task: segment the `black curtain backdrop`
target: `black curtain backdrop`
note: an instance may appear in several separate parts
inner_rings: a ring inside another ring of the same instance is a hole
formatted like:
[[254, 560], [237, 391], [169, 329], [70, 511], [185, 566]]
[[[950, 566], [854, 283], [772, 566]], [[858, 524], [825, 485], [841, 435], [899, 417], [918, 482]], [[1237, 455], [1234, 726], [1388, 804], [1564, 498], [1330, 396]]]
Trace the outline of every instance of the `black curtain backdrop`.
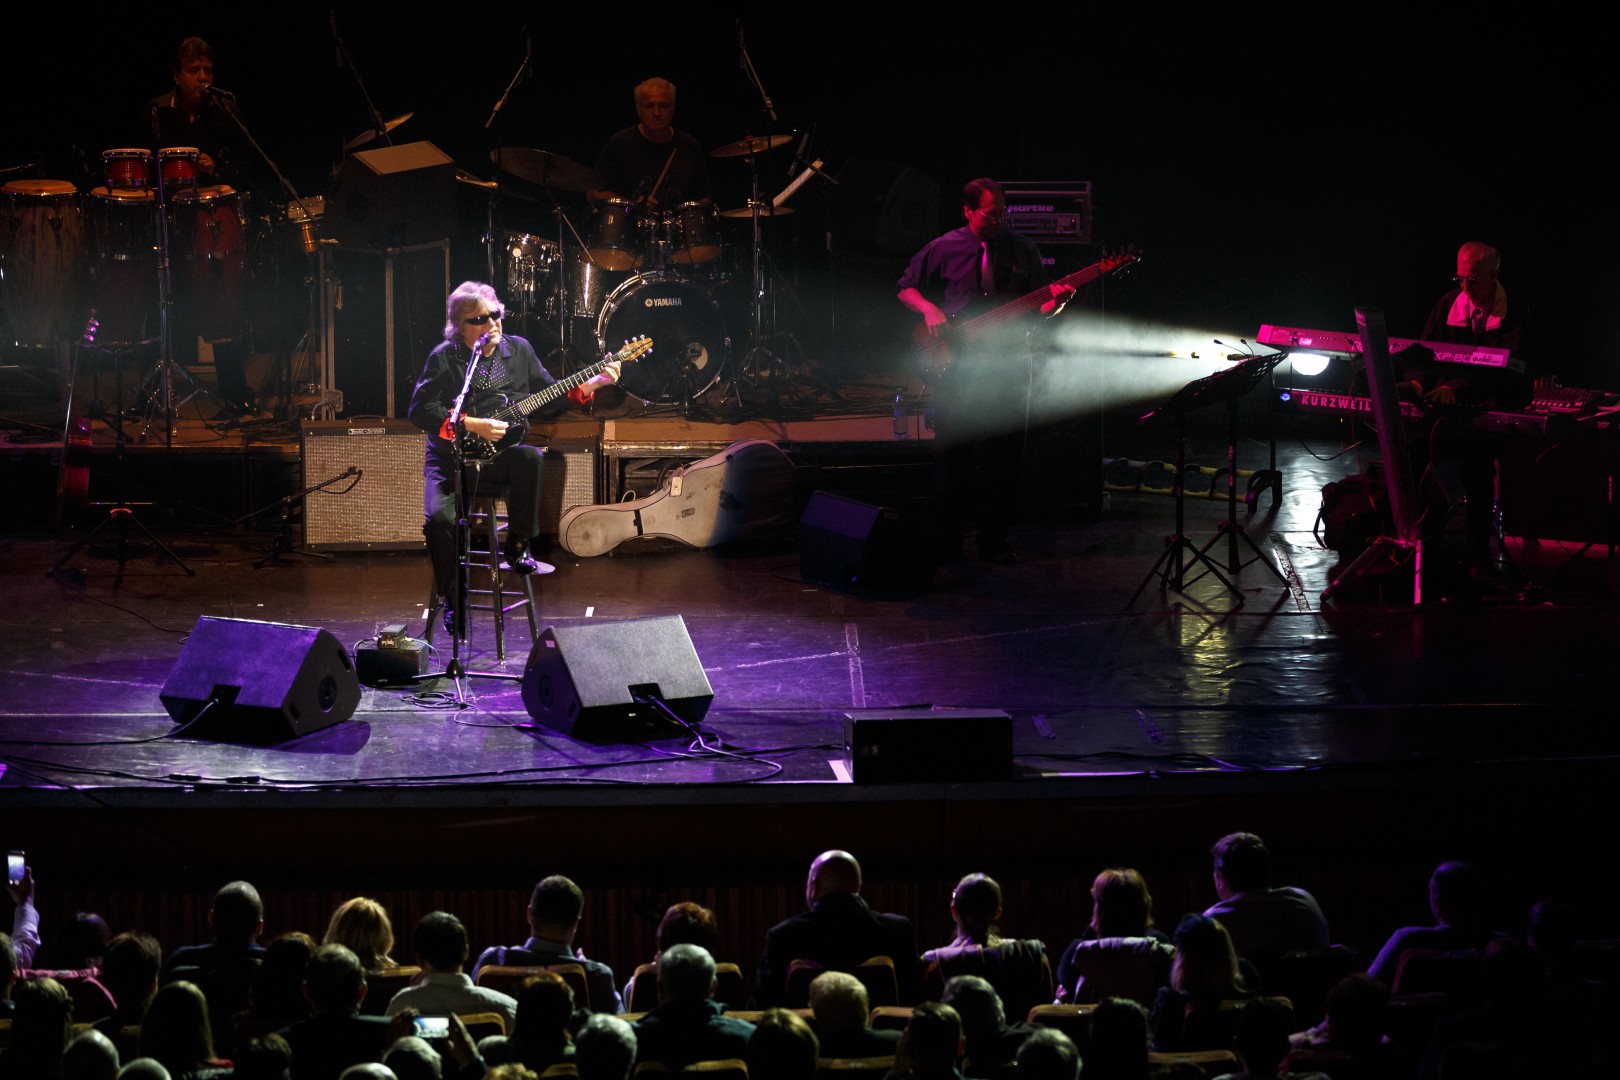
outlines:
[[[1503, 283], [1533, 303], [1538, 363], [1573, 385], [1619, 388], [1613, 311], [1620, 270], [1609, 256], [1617, 218], [1599, 167], [1617, 112], [1590, 35], [1533, 12], [1502, 18], [1356, 12], [1354, 25], [1157, 11], [1123, 15], [1059, 7], [980, 10], [974, 18], [905, 25], [917, 12], [851, 6], [663, 9], [448, 7], [430, 18], [343, 4], [140, 11], [30, 6], [9, 15], [6, 122], [0, 136], [0, 166], [40, 161], [38, 175], [97, 184], [102, 150], [130, 144], [144, 101], [167, 87], [174, 45], [194, 33], [214, 45], [217, 83], [235, 92], [255, 137], [303, 195], [326, 191], [346, 140], [369, 126], [365, 90], [383, 119], [413, 113], [393, 141], [431, 141], [473, 176], [497, 178], [488, 152], [505, 146], [537, 147], [590, 165], [606, 135], [633, 122], [632, 85], [657, 73], [679, 86], [677, 122], [711, 149], [751, 134], [816, 132], [813, 151], [844, 184], [807, 186], [771, 242], [809, 322], [840, 319], [839, 341], [850, 344], [868, 320], [898, 316], [892, 292], [912, 241], [873, 224], [905, 199], [938, 192], [938, 217], [919, 236], [959, 222], [954, 194], [969, 177], [1093, 183], [1096, 251], [1137, 244], [1145, 259], [1106, 294], [1113, 312], [1251, 338], [1261, 323], [1353, 329], [1356, 306], [1383, 307], [1392, 334], [1413, 337], [1449, 280], [1457, 246], [1479, 238], [1504, 251]], [[497, 227], [554, 236], [557, 222], [541, 193], [518, 183], [495, 206]], [[483, 276], [477, 232], [490, 208], [484, 192], [462, 184], [456, 275]], [[751, 185], [745, 157], [710, 160], [722, 209], [744, 206]], [[787, 181], [792, 147], [760, 157], [761, 188], [769, 196]], [[525, 55], [525, 37], [533, 42], [534, 76], [518, 82], [493, 124], [485, 124]], [[774, 125], [740, 65], [739, 34], [778, 115]], [[746, 253], [747, 228], [731, 221], [728, 236]], [[339, 63], [334, 24], [353, 60]]]

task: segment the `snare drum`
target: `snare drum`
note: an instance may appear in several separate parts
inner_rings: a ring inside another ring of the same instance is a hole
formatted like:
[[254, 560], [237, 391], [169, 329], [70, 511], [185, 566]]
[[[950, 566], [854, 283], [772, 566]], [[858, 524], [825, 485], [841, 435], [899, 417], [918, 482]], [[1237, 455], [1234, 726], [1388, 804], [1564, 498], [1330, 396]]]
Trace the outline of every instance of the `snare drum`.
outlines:
[[176, 304], [180, 314], [186, 316], [186, 329], [211, 342], [235, 337], [243, 332], [248, 272], [245, 219], [237, 192], [227, 185], [213, 185], [179, 193], [174, 199], [171, 235]]
[[66, 336], [83, 323], [86, 313], [77, 310], [77, 286], [82, 248], [82, 222], [76, 187], [67, 182], [55, 180], [19, 180], [6, 183], [0, 193], [2, 219], [0, 223], [0, 293], [10, 317], [12, 341], [21, 346], [45, 346]]
[[107, 191], [148, 191], [153, 185], [153, 156], [150, 151], [138, 148], [107, 149], [102, 156]]
[[719, 257], [722, 251], [719, 212], [711, 200], [681, 202], [671, 213], [667, 225], [674, 263], [681, 265], [695, 265], [709, 262]]
[[642, 264], [643, 256], [637, 225], [638, 211], [629, 201], [618, 198], [603, 200], [593, 207], [588, 251], [595, 264], [603, 270], [622, 271], [633, 269]]
[[158, 153], [160, 177], [165, 188], [172, 191], [177, 191], [196, 187], [199, 176], [199, 150], [195, 147], [173, 147], [160, 149]]
[[93, 302], [100, 325], [98, 341], [105, 344], [128, 344], [156, 338], [158, 327], [158, 249], [155, 219], [155, 196], [151, 191], [117, 190], [101, 187], [93, 188], [88, 206], [94, 253], [91, 276]]

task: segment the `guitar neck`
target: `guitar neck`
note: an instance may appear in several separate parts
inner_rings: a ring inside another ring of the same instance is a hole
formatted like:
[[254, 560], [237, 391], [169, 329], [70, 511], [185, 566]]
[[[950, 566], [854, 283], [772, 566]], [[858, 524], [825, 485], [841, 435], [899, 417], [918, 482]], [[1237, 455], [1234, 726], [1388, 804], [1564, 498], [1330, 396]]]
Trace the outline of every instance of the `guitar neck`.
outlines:
[[563, 396], [602, 372], [617, 357], [611, 356], [557, 381], [543, 389], [500, 410], [494, 418], [510, 423], [522, 419], [535, 410]]
[[996, 308], [969, 319], [955, 327], [958, 331], [970, 336], [990, 329], [1005, 322], [1019, 318], [1039, 310], [1042, 305], [1052, 298], [1051, 286], [1080, 288], [1130, 260], [1116, 259], [1104, 259]]

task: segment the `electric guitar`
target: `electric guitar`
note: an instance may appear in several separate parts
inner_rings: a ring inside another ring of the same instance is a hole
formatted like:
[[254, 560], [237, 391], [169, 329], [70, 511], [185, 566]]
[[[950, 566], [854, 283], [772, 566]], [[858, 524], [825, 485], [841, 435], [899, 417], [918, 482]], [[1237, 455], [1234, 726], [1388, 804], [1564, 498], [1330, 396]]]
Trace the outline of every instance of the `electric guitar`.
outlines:
[[[57, 528], [62, 528], [89, 505], [90, 455], [92, 440], [89, 422], [73, 403], [76, 387], [78, 354], [75, 350], [68, 391], [69, 407], [64, 430], [63, 449], [57, 485]], [[80, 345], [93, 345], [100, 324], [96, 317], [96, 310], [92, 309], [79, 341]]]
[[493, 442], [467, 431], [459, 422], [460, 417], [447, 417], [439, 432], [440, 438], [456, 442], [464, 460], [488, 460], [523, 439], [528, 429], [524, 419], [528, 414], [566, 394], [602, 372], [610, 363], [630, 364], [651, 352], [653, 343], [645, 334], [627, 342], [618, 352], [551, 384], [542, 390], [514, 402], [504, 395], [488, 394], [465, 412], [503, 421], [509, 425], [500, 440]]
[[920, 365], [926, 376], [935, 379], [944, 377], [963, 348], [981, 339], [997, 328], [1032, 313], [1038, 313], [1042, 305], [1052, 298], [1050, 285], [1071, 286], [1077, 289], [1111, 272], [1130, 266], [1141, 259], [1136, 249], [1132, 247], [1115, 254], [1106, 256], [1095, 263], [1016, 299], [971, 317], [951, 322], [947, 327], [948, 333], [931, 336], [925, 323], [916, 327], [913, 336]]

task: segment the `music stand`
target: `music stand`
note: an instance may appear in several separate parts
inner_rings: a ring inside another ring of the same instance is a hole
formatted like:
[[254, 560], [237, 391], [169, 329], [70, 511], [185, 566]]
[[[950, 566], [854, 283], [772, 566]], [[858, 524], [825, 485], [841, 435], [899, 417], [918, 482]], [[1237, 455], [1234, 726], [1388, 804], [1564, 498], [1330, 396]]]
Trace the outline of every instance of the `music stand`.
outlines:
[[[1221, 572], [1221, 568], [1185, 535], [1185, 496], [1184, 475], [1187, 413], [1225, 399], [1221, 381], [1238, 369], [1234, 368], [1189, 383], [1161, 406], [1139, 418], [1138, 425], [1147, 425], [1168, 412], [1175, 425], [1175, 448], [1173, 476], [1173, 495], [1175, 502], [1175, 533], [1166, 540], [1166, 549], [1157, 559], [1126, 605], [1132, 606], [1149, 581], [1158, 576], [1162, 587], [1183, 593], [1187, 586], [1207, 575], [1212, 575], [1241, 599], [1241, 590]], [[1205, 569], [1190, 580], [1185, 577], [1191, 563], [1201, 564]], [[1253, 383], [1243, 380], [1245, 389]]]
[[[1216, 534], [1199, 551], [1206, 555], [1224, 534], [1228, 541], [1227, 571], [1235, 574], [1250, 563], [1261, 562], [1286, 586], [1289, 580], [1248, 535], [1236, 514], [1238, 474], [1236, 456], [1238, 420], [1238, 401], [1262, 379], [1268, 377], [1285, 355], [1282, 351], [1269, 354], [1245, 356], [1233, 366], [1190, 385], [1203, 387], [1197, 396], [1202, 400], [1225, 400], [1228, 414], [1227, 458], [1228, 462], [1228, 517], [1218, 525]], [[1280, 474], [1274, 468], [1256, 472], [1251, 481], [1251, 491], [1257, 495], [1267, 487], [1280, 491]], [[1247, 562], [1241, 562], [1238, 547], [1240, 541], [1248, 546], [1253, 555]]]

